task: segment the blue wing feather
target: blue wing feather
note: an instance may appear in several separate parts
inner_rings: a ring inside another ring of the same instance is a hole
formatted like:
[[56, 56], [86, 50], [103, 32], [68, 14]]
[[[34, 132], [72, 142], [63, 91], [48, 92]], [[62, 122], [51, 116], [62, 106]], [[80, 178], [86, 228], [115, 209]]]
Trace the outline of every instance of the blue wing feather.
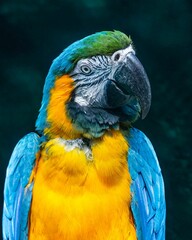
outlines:
[[3, 240], [28, 240], [28, 215], [30, 207], [31, 200], [33, 183], [31, 185], [27, 186], [30, 177], [36, 161], [36, 156], [40, 148], [40, 139], [38, 135], [34, 133], [30, 133], [21, 139], [16, 146], [12, 154], [7, 170], [5, 182], [4, 193], [4, 198], [3, 221]]
[[128, 159], [129, 170], [131, 175], [132, 181], [131, 187], [132, 197], [131, 207], [135, 221], [138, 240], [165, 240], [165, 220], [166, 210], [165, 201], [164, 184], [159, 163], [152, 145], [148, 138], [140, 131], [136, 129], [132, 128], [128, 137], [129, 148]]

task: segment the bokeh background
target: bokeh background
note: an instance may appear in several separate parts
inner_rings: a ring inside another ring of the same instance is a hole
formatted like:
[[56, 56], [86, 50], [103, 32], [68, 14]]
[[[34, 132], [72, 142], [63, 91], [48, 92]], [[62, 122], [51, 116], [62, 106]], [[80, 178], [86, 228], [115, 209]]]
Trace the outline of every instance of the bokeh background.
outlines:
[[132, 36], [137, 53], [147, 72], [151, 82], [153, 98], [150, 113], [146, 119], [135, 124], [139, 128], [146, 133], [151, 140], [158, 155], [165, 182], [167, 207], [167, 226], [166, 230], [167, 240], [175, 240], [192, 239], [192, 146], [191, 133], [192, 101], [191, 97], [192, 83], [192, 2], [188, 0], [86, 0], [30, 0], [1, 0], [0, 7], [0, 216], [2, 211], [4, 177], [6, 168], [13, 148], [20, 138], [29, 132], [34, 130], [34, 126], [40, 105], [44, 80], [52, 60], [67, 46], [74, 41], [98, 31], [105, 30], [120, 30]]

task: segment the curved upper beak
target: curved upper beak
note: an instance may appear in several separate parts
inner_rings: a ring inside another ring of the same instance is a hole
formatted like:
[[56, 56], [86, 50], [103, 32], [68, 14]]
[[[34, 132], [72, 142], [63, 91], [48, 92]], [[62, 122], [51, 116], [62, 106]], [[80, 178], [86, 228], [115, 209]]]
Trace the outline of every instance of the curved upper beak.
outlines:
[[145, 118], [149, 111], [151, 103], [151, 89], [149, 81], [146, 73], [142, 65], [138, 59], [133, 52], [128, 52], [121, 61], [118, 62], [116, 70], [113, 73], [113, 80], [118, 87], [127, 95], [129, 95], [133, 96], [137, 98], [140, 106], [141, 108], [142, 119]]

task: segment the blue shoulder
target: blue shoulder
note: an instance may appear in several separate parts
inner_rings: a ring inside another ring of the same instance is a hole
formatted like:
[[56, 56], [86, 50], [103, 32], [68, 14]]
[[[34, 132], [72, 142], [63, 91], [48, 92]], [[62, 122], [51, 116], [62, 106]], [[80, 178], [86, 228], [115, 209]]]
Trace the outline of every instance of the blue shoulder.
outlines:
[[156, 154], [151, 143], [144, 133], [136, 129], [132, 128], [127, 138], [129, 144], [128, 161], [129, 170], [131, 175], [132, 181], [131, 187], [132, 197], [131, 207], [136, 226], [137, 235], [139, 240], [165, 240], [165, 221], [166, 211], [165, 198], [163, 177], [162, 176], [161, 171]]
[[33, 184], [28, 184], [31, 174], [36, 162], [36, 156], [39, 151], [40, 147], [40, 140], [39, 136], [35, 133], [30, 133], [21, 139], [16, 146], [13, 152], [8, 165], [6, 175], [4, 190], [4, 197], [3, 220], [3, 240], [28, 240], [28, 215], [31, 201]]

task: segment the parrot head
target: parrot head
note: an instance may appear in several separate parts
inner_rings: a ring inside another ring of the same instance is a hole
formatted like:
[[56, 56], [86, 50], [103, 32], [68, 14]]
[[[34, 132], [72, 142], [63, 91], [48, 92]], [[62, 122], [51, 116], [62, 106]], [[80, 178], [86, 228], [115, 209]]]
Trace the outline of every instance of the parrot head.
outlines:
[[37, 130], [42, 133], [49, 135], [53, 134], [70, 138], [82, 136], [92, 138], [101, 136], [107, 131], [111, 129], [119, 129], [122, 123], [131, 123], [135, 121], [140, 117], [145, 118], [149, 110], [151, 101], [151, 91], [148, 78], [142, 65], [135, 54], [130, 37], [119, 31], [104, 31], [89, 36], [72, 44], [67, 48], [54, 60], [47, 76], [44, 88], [42, 104], [36, 124]]

